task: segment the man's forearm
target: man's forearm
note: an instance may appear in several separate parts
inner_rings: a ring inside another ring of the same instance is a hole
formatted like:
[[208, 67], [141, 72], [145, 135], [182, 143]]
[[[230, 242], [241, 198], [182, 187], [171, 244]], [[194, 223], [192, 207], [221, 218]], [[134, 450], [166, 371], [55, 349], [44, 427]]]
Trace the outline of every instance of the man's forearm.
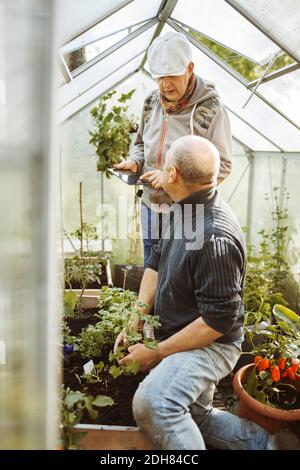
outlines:
[[145, 304], [147, 304], [147, 308], [145, 308], [144, 313], [151, 313], [154, 302], [157, 283], [158, 273], [150, 268], [147, 268], [144, 273], [142, 280], [138, 297], [139, 301]]
[[188, 325], [184, 328], [167, 339], [161, 342], [158, 347], [161, 358], [162, 359], [168, 356], [177, 352], [181, 352], [190, 350], [195, 349], [201, 349], [207, 346], [213, 342], [217, 339], [223, 335], [219, 332], [211, 328], [204, 322], [201, 317], [193, 322]]

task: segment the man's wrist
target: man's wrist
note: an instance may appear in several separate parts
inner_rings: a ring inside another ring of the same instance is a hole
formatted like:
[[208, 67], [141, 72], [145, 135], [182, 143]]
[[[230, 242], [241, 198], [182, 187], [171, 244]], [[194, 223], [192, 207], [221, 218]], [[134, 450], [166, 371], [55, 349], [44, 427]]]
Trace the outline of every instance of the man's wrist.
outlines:
[[158, 350], [158, 355], [160, 359], [161, 360], [162, 360], [168, 356], [169, 354], [167, 350], [167, 346], [165, 341], [163, 341], [158, 344], [157, 352]]

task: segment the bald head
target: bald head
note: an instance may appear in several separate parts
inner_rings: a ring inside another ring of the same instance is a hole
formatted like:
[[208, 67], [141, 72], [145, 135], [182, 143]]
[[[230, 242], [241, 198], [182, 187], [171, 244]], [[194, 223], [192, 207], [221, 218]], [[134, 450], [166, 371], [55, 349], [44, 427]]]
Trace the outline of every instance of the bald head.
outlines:
[[188, 135], [179, 138], [172, 144], [168, 152], [166, 162], [168, 167], [174, 165], [177, 169], [185, 186], [194, 186], [211, 185], [216, 184], [220, 165], [220, 160], [219, 153], [215, 146], [208, 140], [199, 136]]

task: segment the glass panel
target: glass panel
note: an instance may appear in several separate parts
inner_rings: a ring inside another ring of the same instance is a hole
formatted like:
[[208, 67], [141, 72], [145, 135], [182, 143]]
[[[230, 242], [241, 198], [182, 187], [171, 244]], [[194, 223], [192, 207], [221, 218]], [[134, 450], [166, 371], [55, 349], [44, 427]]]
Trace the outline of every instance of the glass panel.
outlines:
[[[77, 69], [79, 67], [95, 58], [102, 53], [121, 40], [126, 37], [132, 32], [146, 24], [143, 22], [137, 25], [130, 28], [125, 29], [115, 34], [111, 35], [93, 43], [88, 45], [69, 54], [64, 54], [64, 59], [67, 65], [70, 72]], [[90, 64], [91, 66], [94, 64]]]
[[257, 62], [259, 62], [267, 58], [270, 54], [274, 54], [279, 48], [270, 40], [249, 22], [222, 0], [206, 0], [199, 2], [192, 0], [179, 0], [179, 1], [172, 15], [172, 17], [194, 28], [200, 32], [218, 41]]
[[245, 227], [247, 222], [247, 208], [248, 186], [248, 169], [245, 173], [233, 195], [233, 191], [237, 184], [241, 176], [246, 169], [248, 165], [248, 160], [246, 157], [238, 156], [233, 155], [232, 170], [230, 175], [219, 187], [220, 192], [224, 200], [229, 202], [230, 207], [232, 208], [240, 223], [242, 227]]
[[233, 136], [237, 138], [241, 142], [251, 149], [255, 151], [278, 151], [278, 148], [274, 146], [238, 117], [229, 111], [228, 111], [230, 119], [232, 131]]
[[253, 96], [246, 108], [242, 108], [251, 92], [245, 88], [239, 81], [230, 75], [220, 66], [213, 61], [207, 56], [193, 46], [193, 56], [195, 64], [195, 72], [205, 79], [212, 81], [216, 86], [225, 105], [227, 106], [253, 126], [258, 129], [275, 144], [287, 151], [298, 151], [300, 148], [300, 131], [292, 125], [269, 106], [256, 96]]
[[[74, 115], [60, 126], [60, 143], [62, 147], [63, 206], [63, 218], [66, 231], [71, 231], [78, 227], [78, 199], [79, 181], [83, 182], [84, 217], [87, 222], [95, 225], [99, 224], [101, 215], [98, 208], [101, 200], [101, 178], [100, 173], [96, 171], [96, 158], [94, 149], [89, 143], [90, 136], [88, 130], [93, 128], [93, 121], [90, 115], [90, 111], [97, 103], [94, 101]], [[132, 89], [136, 90], [129, 104], [128, 113], [139, 119], [144, 101], [149, 92], [153, 89], [153, 82], [139, 72], [123, 82], [115, 88], [118, 94], [126, 93]], [[104, 203], [111, 203], [115, 207], [117, 217], [119, 217], [118, 199], [121, 194], [124, 199], [125, 197], [129, 208], [133, 202], [135, 192], [133, 187], [129, 187], [117, 178], [113, 177], [109, 179], [104, 178]], [[116, 239], [113, 248], [113, 257], [118, 263], [127, 262], [129, 241]], [[120, 214], [122, 224], [126, 227], [127, 221], [127, 212]], [[114, 227], [113, 211], [109, 211], [110, 225]], [[108, 220], [105, 219], [105, 226]]]
[[[192, 44], [193, 54], [193, 61], [195, 64], [195, 73], [205, 79], [214, 83], [220, 95], [221, 99], [226, 106], [264, 135], [274, 144], [286, 151], [300, 151], [300, 131], [259, 98], [257, 96], [253, 96], [247, 106], [243, 110], [243, 106], [251, 92], [244, 87], [241, 83], [220, 66], [193, 45]], [[175, 31], [167, 25], [163, 29], [161, 34], [170, 31]]]
[[[280, 187], [281, 181], [282, 160], [279, 156], [271, 157], [266, 157], [256, 156], [253, 161], [254, 166], [253, 183], [253, 190], [251, 195], [252, 201], [252, 225], [249, 232], [251, 243], [256, 244], [260, 241], [260, 237], [258, 233], [263, 228], [268, 229], [272, 228], [272, 218], [271, 213], [274, 209], [274, 202], [272, 196], [274, 187]], [[268, 200], [264, 197], [268, 195]]]
[[230, 0], [230, 2], [243, 10], [249, 18], [253, 19], [257, 25], [261, 25], [266, 31], [270, 31], [272, 35], [282, 47], [285, 50], [296, 59], [300, 62], [300, 4], [299, 0], [272, 0], [272, 2], [269, 0]]
[[119, 8], [133, 1], [131, 0], [88, 0], [90, 1], [82, 0], [59, 0], [56, 6], [58, 10], [57, 13], [57, 27], [59, 43], [61, 45], [70, 40], [92, 26], [99, 22], [104, 17]]
[[[199, 42], [203, 44], [215, 54], [224, 62], [226, 63], [250, 82], [260, 78], [265, 73], [266, 65], [265, 63], [259, 65], [255, 62], [237, 52], [236, 52], [220, 43], [219, 43], [204, 35], [199, 33], [187, 26], [182, 25], [184, 29], [195, 37]], [[279, 56], [271, 66], [268, 73], [271, 73], [282, 68], [295, 63], [295, 60], [285, 53]]]
[[[135, 0], [125, 7], [112, 15], [84, 33], [60, 49], [63, 54], [71, 50], [77, 50], [89, 44], [91, 44], [113, 34], [118, 31], [129, 27], [137, 23], [145, 21], [156, 16], [161, 0], [153, 0], [150, 2], [146, 2], [143, 0]], [[117, 43], [117, 39], [113, 41]]]
[[113, 87], [119, 82], [125, 78], [130, 74], [139, 68], [142, 62], [144, 54], [140, 54], [138, 57], [132, 60], [122, 67], [118, 68], [115, 72], [112, 73], [106, 78], [87, 91], [83, 94], [76, 98], [57, 112], [57, 120], [59, 124], [83, 108], [88, 104], [103, 94], [108, 90]]
[[79, 93], [82, 93], [92, 86], [108, 76], [118, 68], [120, 68], [137, 55], [146, 50], [153, 36], [156, 27], [153, 27], [148, 30], [123, 46], [113, 53], [112, 53], [89, 69], [84, 72], [74, 79], [75, 84], [78, 89]]
[[259, 88], [259, 92], [271, 102], [297, 124], [300, 126], [300, 105], [299, 107], [300, 99], [300, 69], [275, 79], [269, 82], [263, 83]]
[[290, 244], [289, 251], [292, 258], [292, 263], [299, 282], [300, 282], [300, 213], [299, 209], [300, 193], [299, 177], [300, 173], [300, 156], [293, 158], [288, 158], [287, 161], [286, 184], [287, 190], [290, 196], [288, 202], [288, 210], [290, 218], [290, 224], [293, 231], [293, 237]]

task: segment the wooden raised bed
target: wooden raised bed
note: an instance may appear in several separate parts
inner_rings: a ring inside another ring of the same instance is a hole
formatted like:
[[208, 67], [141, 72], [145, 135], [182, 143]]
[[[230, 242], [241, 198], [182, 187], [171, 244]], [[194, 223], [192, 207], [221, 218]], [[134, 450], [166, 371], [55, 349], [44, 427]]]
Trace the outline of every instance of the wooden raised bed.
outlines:
[[77, 424], [74, 429], [79, 432], [87, 432], [87, 435], [80, 441], [84, 450], [155, 450], [150, 440], [145, 433], [144, 433], [137, 427], [95, 425], [83, 424]]
[[[85, 437], [81, 439], [80, 444], [84, 450], [153, 450], [154, 448], [149, 438], [138, 427], [132, 426], [119, 426], [105, 425], [83, 424], [80, 423], [74, 427], [74, 432], [85, 432], [87, 433]], [[82, 299], [84, 309], [90, 309], [97, 308], [99, 304], [99, 299], [101, 294], [100, 289], [85, 289]], [[81, 292], [80, 288], [72, 290], [79, 296]]]
[[[84, 293], [82, 297], [82, 301], [83, 307], [85, 310], [97, 308], [99, 304], [100, 294], [100, 289], [85, 289]], [[73, 289], [72, 291], [78, 295], [78, 299], [81, 293], [81, 289]]]

